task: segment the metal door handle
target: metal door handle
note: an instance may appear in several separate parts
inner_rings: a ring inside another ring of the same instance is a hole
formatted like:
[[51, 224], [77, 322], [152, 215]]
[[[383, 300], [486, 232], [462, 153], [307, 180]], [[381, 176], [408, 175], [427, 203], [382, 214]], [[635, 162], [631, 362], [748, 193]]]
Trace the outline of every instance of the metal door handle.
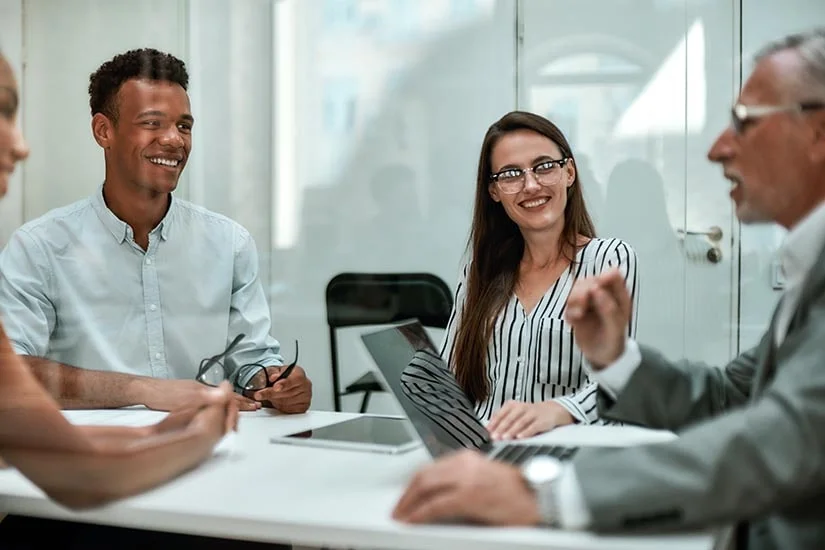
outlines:
[[717, 242], [721, 241], [723, 237], [723, 233], [722, 229], [718, 226], [712, 226], [706, 231], [684, 230], [680, 229], [676, 231], [682, 235], [687, 235], [704, 236], [708, 238], [711, 242]]

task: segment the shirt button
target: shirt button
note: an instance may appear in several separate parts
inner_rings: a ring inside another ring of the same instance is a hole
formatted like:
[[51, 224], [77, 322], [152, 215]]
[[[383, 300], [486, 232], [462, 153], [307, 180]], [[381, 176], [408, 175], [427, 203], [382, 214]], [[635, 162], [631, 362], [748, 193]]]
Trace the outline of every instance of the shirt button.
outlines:
[[157, 306], [155, 304], [151, 304], [150, 306], [150, 310], [154, 312], [155, 311], [157, 310]]
[[159, 352], [158, 351], [155, 355], [156, 360], [157, 359], [160, 359], [162, 356], [163, 355]]
[[151, 265], [152, 263], [152, 262], [151, 258], [147, 258], [145, 263], [148, 265]]

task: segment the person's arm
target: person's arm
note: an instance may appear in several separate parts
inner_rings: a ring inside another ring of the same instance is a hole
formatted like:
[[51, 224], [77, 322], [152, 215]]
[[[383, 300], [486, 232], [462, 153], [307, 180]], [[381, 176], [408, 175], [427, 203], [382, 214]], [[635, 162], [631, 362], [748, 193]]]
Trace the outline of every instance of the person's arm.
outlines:
[[95, 408], [115, 408], [136, 405], [148, 405], [146, 401], [151, 401], [153, 379], [139, 376], [79, 368], [42, 358], [23, 355], [23, 359], [36, 378], [41, 384], [59, 404], [61, 408], [70, 409]]
[[[723, 368], [685, 360], [671, 363], [658, 352], [645, 346], [640, 346], [640, 361], [637, 367], [631, 370], [625, 386], [619, 389], [609, 382], [604, 383], [597, 396], [602, 417], [621, 422], [637, 424], [656, 429], [678, 430], [692, 424], [718, 415], [747, 402], [756, 368], [756, 357], [760, 352], [758, 347], [745, 351]], [[614, 365], [595, 374], [595, 379], [599, 381], [610, 376]]]
[[268, 388], [255, 392], [243, 392], [243, 388], [253, 373], [252, 369], [243, 369], [244, 365], [255, 363], [266, 366], [270, 381], [274, 381], [280, 373], [284, 363], [280, 351], [280, 344], [270, 335], [271, 323], [268, 303], [258, 275], [259, 263], [254, 239], [245, 229], [238, 227], [236, 237], [231, 302], [229, 315], [228, 336], [230, 340], [242, 333], [245, 337], [233, 353], [230, 367], [234, 370], [229, 373], [230, 379], [234, 384], [236, 392], [285, 413], [304, 413], [310, 408], [312, 396], [312, 384], [303, 368], [296, 366], [289, 377]]
[[[193, 380], [178, 380], [156, 379], [149, 377], [79, 368], [38, 357], [21, 356], [35, 377], [63, 409], [90, 409], [113, 408], [137, 405], [142, 405], [155, 410], [168, 411], [187, 406], [195, 406], [206, 401], [210, 388]], [[238, 395], [236, 399], [243, 410], [254, 410], [243, 396]]]
[[0, 309], [11, 346], [19, 354], [23, 356], [34, 375], [61, 406], [67, 408], [104, 408], [125, 406], [144, 403], [142, 397], [133, 393], [140, 392], [140, 384], [134, 376], [93, 371], [62, 364], [44, 358], [48, 353], [51, 334], [57, 321], [51, 270], [46, 254], [38, 241], [22, 228], [14, 233], [0, 256]]
[[[622, 241], [618, 241], [615, 247], [608, 255], [606, 265], [608, 269], [617, 268], [622, 275], [631, 303], [630, 319], [627, 328], [627, 335], [631, 340], [636, 336], [640, 282], [637, 257], [634, 249]], [[606, 419], [601, 419], [598, 404], [598, 376], [594, 381], [581, 388], [573, 395], [556, 398], [557, 402], [566, 408], [576, 422], [584, 424], [604, 423]]]
[[13, 350], [0, 323], [0, 454], [7, 463], [14, 466], [55, 500], [72, 507], [94, 506], [137, 493], [177, 476], [208, 457], [215, 444], [237, 422], [237, 410], [228, 386], [211, 391], [201, 406], [172, 414], [159, 424], [147, 428], [109, 427], [76, 427], [69, 423], [27, 368], [24, 362]]
[[[55, 293], [49, 261], [39, 242], [24, 230], [17, 230], [0, 255], [0, 309], [11, 346], [19, 354], [23, 356], [37, 379], [63, 408], [112, 408], [135, 405], [143, 405], [156, 410], [168, 410], [202, 403], [208, 388], [192, 380], [164, 380], [98, 370], [103, 365], [82, 365], [78, 367], [67, 365], [47, 359], [51, 335], [57, 321], [57, 312], [54, 306]], [[238, 404], [245, 410], [254, 410], [255, 404], [238, 396]]]
[[0, 254], [0, 308], [5, 326], [5, 330], [13, 348], [18, 354], [44, 358], [48, 353], [51, 334], [57, 321], [56, 310], [53, 302], [54, 294], [51, 269], [45, 252], [36, 239], [24, 229], [17, 229]]
[[[788, 334], [780, 349], [775, 350], [775, 376], [759, 399], [681, 431], [679, 439], [668, 443], [597, 453], [584, 450], [574, 459], [574, 467], [592, 518], [592, 525], [596, 530], [686, 528], [762, 516], [770, 510], [783, 510], [825, 491], [825, 430], [825, 374], [822, 343], [825, 338], [825, 299], [819, 298], [807, 316], [804, 326]], [[681, 402], [690, 386], [696, 396], [709, 392], [718, 396], [712, 400], [702, 399], [676, 403], [674, 409], [695, 402], [697, 411], [707, 410], [709, 400], [722, 408], [726, 399], [717, 391], [728, 384], [708, 374], [709, 369], [701, 368], [696, 376], [685, 376], [686, 369], [673, 367], [675, 375], [663, 389]]]
[[257, 250], [252, 236], [243, 228], [237, 227], [236, 231], [231, 301], [228, 318], [227, 345], [239, 334], [245, 335], [232, 354], [232, 360], [227, 366], [235, 370], [230, 373], [230, 380], [235, 382], [236, 391], [241, 391], [241, 387], [246, 380], [235, 380], [242, 365], [255, 363], [268, 366], [279, 366], [283, 365], [279, 342], [270, 335], [271, 323], [269, 308], [263, 288], [259, 278], [259, 264]]
[[755, 372], [754, 352], [746, 352], [729, 364], [725, 370], [690, 362], [672, 364], [653, 351], [646, 349], [635, 358], [627, 359], [637, 344], [627, 338], [627, 329], [631, 314], [632, 302], [620, 270], [610, 270], [600, 275], [577, 281], [568, 299], [565, 317], [574, 329], [576, 341], [590, 365], [594, 378], [604, 386], [598, 393], [601, 415], [613, 420], [669, 429], [677, 429], [688, 423], [714, 415], [746, 401], [750, 392], [750, 384]]
[[[76, 435], [79, 443], [69, 450], [37, 443], [36, 448], [1, 445], [0, 450], [4, 459], [56, 501], [72, 508], [86, 508], [100, 505], [142, 492], [184, 473], [209, 457], [215, 445], [225, 432], [226, 405], [212, 405], [193, 410], [191, 422], [184, 428], [164, 433], [145, 434], [145, 430], [128, 428], [110, 428], [104, 431], [80, 428], [60, 423], [55, 416], [52, 423], [41, 414], [34, 414], [30, 425], [49, 434]], [[224, 403], [235, 403], [231, 397], [227, 396]], [[6, 421], [0, 413], [0, 424]], [[61, 414], [55, 408], [51, 413]]]

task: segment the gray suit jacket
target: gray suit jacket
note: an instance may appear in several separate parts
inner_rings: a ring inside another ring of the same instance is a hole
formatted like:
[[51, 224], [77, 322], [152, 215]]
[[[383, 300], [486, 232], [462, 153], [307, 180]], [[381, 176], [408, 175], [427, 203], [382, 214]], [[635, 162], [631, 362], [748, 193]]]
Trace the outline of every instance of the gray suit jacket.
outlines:
[[749, 549], [825, 549], [825, 255], [823, 251], [808, 277], [784, 340], [780, 346], [774, 346], [774, 320], [758, 346], [742, 354], [723, 369], [685, 361], [673, 364], [653, 350], [642, 348], [643, 361], [616, 402], [603, 392], [599, 397], [602, 416], [624, 422], [677, 431], [680, 439], [666, 443], [606, 451], [582, 450], [573, 463], [593, 520], [593, 528], [600, 531], [683, 529], [749, 521]]

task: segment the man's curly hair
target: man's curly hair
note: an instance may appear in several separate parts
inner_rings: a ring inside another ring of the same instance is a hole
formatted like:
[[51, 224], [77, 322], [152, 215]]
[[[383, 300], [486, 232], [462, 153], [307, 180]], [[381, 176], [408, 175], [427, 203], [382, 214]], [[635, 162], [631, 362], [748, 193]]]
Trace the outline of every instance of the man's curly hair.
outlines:
[[145, 79], [169, 82], [179, 84], [185, 91], [188, 86], [189, 77], [184, 62], [170, 54], [164, 53], [152, 48], [142, 48], [128, 51], [118, 55], [101, 65], [90, 77], [89, 91], [91, 112], [93, 116], [97, 113], [101, 113], [116, 122], [118, 117], [117, 94], [121, 86], [127, 81], [133, 79]]

